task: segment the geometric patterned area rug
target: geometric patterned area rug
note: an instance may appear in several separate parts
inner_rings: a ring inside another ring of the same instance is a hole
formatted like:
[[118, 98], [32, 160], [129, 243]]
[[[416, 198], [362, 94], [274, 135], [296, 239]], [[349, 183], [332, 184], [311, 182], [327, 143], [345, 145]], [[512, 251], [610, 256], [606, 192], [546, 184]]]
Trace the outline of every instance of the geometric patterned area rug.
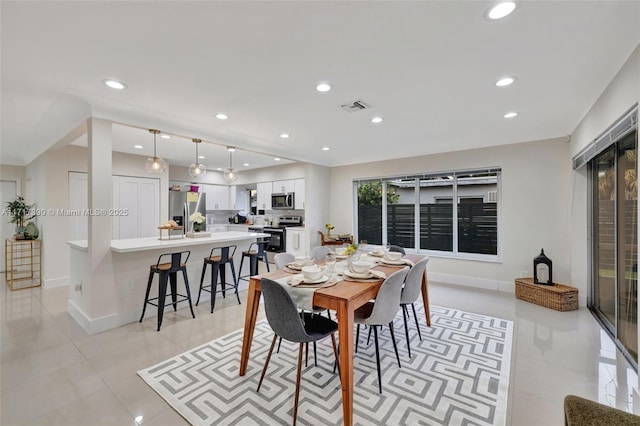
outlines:
[[[393, 322], [402, 368], [397, 365], [387, 326], [379, 335], [380, 340], [383, 393], [378, 393], [374, 343], [366, 344], [367, 330], [361, 328], [359, 349], [354, 358], [354, 425], [505, 425], [506, 418], [513, 326], [511, 321], [457, 310], [431, 306], [432, 327], [425, 326], [421, 303], [415, 303], [422, 334], [422, 342], [418, 338], [413, 317], [409, 318], [412, 359], [407, 356], [406, 341], [401, 311]], [[238, 376], [243, 330], [239, 330], [138, 372], [139, 376], [192, 425], [275, 425], [292, 423], [298, 345], [283, 341], [279, 354], [274, 351], [260, 394], [255, 391], [273, 334], [267, 322], [263, 320], [256, 324], [250, 360], [246, 376]], [[311, 347], [308, 367], [302, 369], [298, 423], [305, 425], [342, 425], [342, 408], [339, 376], [332, 373], [334, 357], [329, 338], [317, 344], [318, 367], [314, 367]]]

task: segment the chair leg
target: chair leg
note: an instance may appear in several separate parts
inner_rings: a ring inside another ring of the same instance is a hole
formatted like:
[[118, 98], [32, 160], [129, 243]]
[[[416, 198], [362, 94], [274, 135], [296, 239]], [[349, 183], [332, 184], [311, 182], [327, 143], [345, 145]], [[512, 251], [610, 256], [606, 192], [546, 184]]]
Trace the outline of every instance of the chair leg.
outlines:
[[393, 327], [393, 322], [390, 322], [389, 325], [390, 333], [392, 340], [394, 348], [394, 349], [398, 363], [399, 368], [401, 368], [400, 360], [396, 342], [395, 339]]
[[186, 290], [187, 298], [192, 316], [192, 318], [195, 318], [195, 314], [194, 312], [191, 298], [190, 287], [186, 270], [186, 268], [182, 268], [183, 277], [185, 285]]
[[317, 356], [316, 343], [314, 340], [313, 344], [314, 358], [314, 366], [317, 367]]
[[359, 338], [360, 328], [360, 324], [357, 324], [356, 331], [355, 348], [354, 354], [355, 353], [357, 353], [358, 349]]
[[241, 304], [239, 297], [238, 290], [238, 286], [239, 282], [237, 278], [233, 261], [232, 259], [230, 263], [229, 262], [235, 289], [235, 294], [237, 298], [239, 304]]
[[279, 353], [279, 350], [282, 342], [282, 338], [280, 337], [278, 344], [277, 351], [275, 352]]
[[168, 274], [165, 272], [161, 272], [159, 275], [159, 285], [157, 305], [157, 331], [160, 331], [161, 326], [163, 317], [164, 305], [165, 305], [166, 289], [168, 278]]
[[301, 373], [302, 355], [303, 347], [303, 343], [300, 343], [299, 348], [299, 352], [297, 370], [296, 388], [295, 395], [294, 409], [293, 420], [293, 426], [295, 426], [297, 421], [297, 416], [299, 397], [300, 385]]
[[[334, 366], [335, 368], [337, 365], [338, 375], [341, 381], [340, 367], [339, 362], [339, 355], [338, 350], [335, 339], [335, 333], [331, 333], [331, 338], [335, 359], [335, 361]], [[334, 371], [335, 371], [335, 369], [334, 367]]]
[[308, 342], [306, 342], [305, 347], [306, 351], [304, 352], [306, 352], [305, 359], [305, 369], [308, 365]]
[[408, 354], [409, 358], [411, 358], [410, 345], [409, 330], [408, 332], [407, 318], [409, 315], [406, 305], [402, 304], [404, 305], [401, 305], [403, 314], [403, 318], [405, 333], [406, 337]]
[[369, 330], [367, 340], [367, 345], [369, 345], [372, 332], [371, 328], [375, 326], [369, 326]]
[[414, 317], [415, 322], [418, 333], [421, 342], [422, 340], [421, 336], [420, 327], [418, 321], [414, 304], [412, 302], [411, 306], [413, 311]]
[[200, 284], [197, 301], [196, 302], [196, 306], [198, 306], [200, 300], [201, 294], [203, 287], [204, 278], [205, 278], [207, 264], [206, 259], [204, 262], [203, 260], [203, 265], [202, 270]]
[[143, 309], [139, 322], [142, 322], [145, 313], [150, 291], [152, 284], [154, 272], [150, 272], [149, 274], [148, 283], [145, 296], [143, 307]]
[[222, 264], [220, 268], [220, 264], [218, 264], [218, 272], [219, 272], [223, 298], [226, 298], [226, 269], [225, 264]]
[[219, 265], [218, 263], [213, 263], [211, 269], [211, 301], [210, 305], [211, 309], [212, 314], [215, 306], [217, 291]]
[[377, 371], [378, 377], [379, 391], [380, 395], [382, 393], [381, 374], [380, 358], [379, 353], [378, 339], [377, 326], [369, 326], [373, 329], [375, 345], [375, 351], [376, 357]]
[[173, 272], [169, 274], [169, 278], [171, 290], [172, 304], [174, 311], [177, 311], [177, 273]]
[[257, 392], [259, 392], [262, 383], [269, 363], [276, 340], [278, 336], [274, 334], [267, 358], [266, 358], [262, 373], [259, 382], [257, 389]]

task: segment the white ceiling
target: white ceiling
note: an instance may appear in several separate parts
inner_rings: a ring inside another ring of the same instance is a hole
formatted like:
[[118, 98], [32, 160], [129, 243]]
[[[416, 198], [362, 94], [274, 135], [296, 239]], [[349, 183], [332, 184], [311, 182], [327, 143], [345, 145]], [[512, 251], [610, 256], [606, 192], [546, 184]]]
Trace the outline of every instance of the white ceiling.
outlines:
[[[191, 138], [201, 138], [222, 152], [203, 155], [226, 159], [221, 163], [206, 163], [207, 167], [227, 167], [226, 144], [269, 155], [262, 158], [269, 163], [274, 156], [332, 166], [566, 136], [570, 134], [640, 41], [640, 1], [520, 1], [514, 14], [500, 21], [489, 21], [483, 16], [491, 1], [378, 1], [122, 2], [1, 2], [1, 164], [26, 164], [91, 115], [139, 128], [114, 131], [114, 149], [135, 152], [131, 145], [143, 141], [147, 155], [152, 138], [147, 129], [156, 128], [186, 139], [172, 139], [171, 152], [159, 138], [159, 154], [173, 164], [190, 164], [195, 156]], [[349, 114], [338, 105], [361, 98], [373, 108]], [[113, 91], [102, 84], [104, 78], [115, 78], [128, 83], [128, 90]], [[504, 89], [493, 86], [499, 76], [517, 74], [517, 83]], [[334, 90], [323, 94], [313, 89], [319, 81], [330, 81]], [[508, 121], [502, 116], [513, 109], [521, 115]], [[369, 120], [374, 115], [384, 116], [384, 122], [375, 126]], [[222, 122], [213, 116], [223, 111], [231, 118]], [[233, 164], [240, 169], [242, 162], [239, 150]], [[280, 139], [281, 132], [291, 133], [291, 139]]]

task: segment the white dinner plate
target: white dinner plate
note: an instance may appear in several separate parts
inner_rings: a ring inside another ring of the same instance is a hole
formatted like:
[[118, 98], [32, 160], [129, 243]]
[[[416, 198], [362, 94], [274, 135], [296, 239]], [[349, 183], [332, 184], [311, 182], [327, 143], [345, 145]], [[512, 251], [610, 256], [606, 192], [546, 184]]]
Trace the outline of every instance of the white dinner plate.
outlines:
[[392, 265], [406, 265], [405, 261], [403, 260], [390, 260], [382, 258], [380, 261], [385, 264]]
[[[328, 276], [324, 275], [318, 279], [312, 280], [302, 277], [302, 278], [301, 282], [297, 285], [312, 284], [317, 284], [322, 283], [328, 281]], [[293, 280], [300, 279], [298, 278], [290, 278], [289, 283]]]
[[361, 279], [366, 279], [375, 277], [374, 274], [373, 274], [369, 271], [365, 273], [361, 273], [353, 272], [347, 269], [342, 273], [348, 277], [352, 278]]
[[299, 265], [297, 265], [294, 263], [290, 263], [286, 265], [289, 269], [300, 271], [301, 271], [303, 266]]

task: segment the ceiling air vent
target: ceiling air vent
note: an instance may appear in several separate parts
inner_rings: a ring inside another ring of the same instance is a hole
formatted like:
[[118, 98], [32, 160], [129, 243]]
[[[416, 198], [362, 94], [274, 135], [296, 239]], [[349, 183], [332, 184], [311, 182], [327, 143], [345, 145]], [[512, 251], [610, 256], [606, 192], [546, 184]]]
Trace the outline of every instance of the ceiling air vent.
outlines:
[[359, 99], [349, 103], [341, 104], [340, 107], [344, 110], [348, 112], [355, 112], [363, 110], [368, 109], [371, 107], [361, 99]]

